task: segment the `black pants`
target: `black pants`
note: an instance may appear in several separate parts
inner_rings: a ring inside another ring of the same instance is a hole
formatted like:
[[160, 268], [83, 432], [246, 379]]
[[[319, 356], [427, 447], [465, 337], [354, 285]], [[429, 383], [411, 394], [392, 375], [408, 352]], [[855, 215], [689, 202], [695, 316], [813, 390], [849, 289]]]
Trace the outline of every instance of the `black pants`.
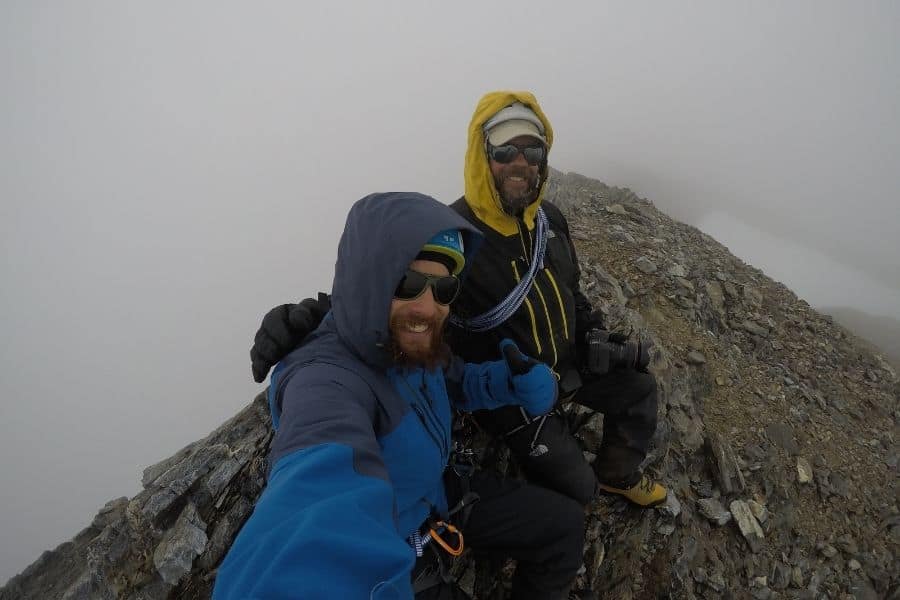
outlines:
[[[584, 540], [584, 511], [581, 505], [566, 496], [545, 488], [514, 480], [503, 479], [484, 472], [477, 472], [469, 479], [469, 489], [479, 494], [480, 500], [474, 505], [465, 523], [461, 524], [466, 546], [479, 554], [517, 560], [517, 567], [513, 577], [512, 599], [557, 600], [565, 597], [581, 565]], [[464, 493], [462, 481], [449, 469], [445, 479], [449, 506], [454, 506]], [[438, 586], [415, 596], [420, 600], [433, 600], [465, 597], [446, 586]]]
[[[528, 480], [564, 494], [582, 504], [590, 502], [596, 491], [597, 480], [619, 487], [629, 486], [636, 482], [641, 464], [647, 453], [657, 422], [657, 394], [655, 378], [651, 374], [622, 369], [612, 371], [605, 375], [586, 379], [574, 396], [573, 401], [604, 414], [603, 437], [593, 468], [587, 463], [565, 420], [559, 415], [548, 416], [538, 434], [539, 421], [506, 438]], [[479, 424], [496, 434], [502, 434], [522, 424], [521, 412], [516, 408], [507, 407], [495, 410], [476, 413]], [[544, 444], [546, 452], [535, 451], [536, 444]]]

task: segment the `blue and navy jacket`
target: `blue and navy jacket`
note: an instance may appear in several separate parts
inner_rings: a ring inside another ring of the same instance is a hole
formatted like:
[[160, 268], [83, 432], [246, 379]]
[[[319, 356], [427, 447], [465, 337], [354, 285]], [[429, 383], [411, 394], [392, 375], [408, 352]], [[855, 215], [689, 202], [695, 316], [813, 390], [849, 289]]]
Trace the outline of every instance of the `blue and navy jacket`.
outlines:
[[545, 366], [543, 379], [532, 379], [528, 386], [514, 386], [506, 362], [467, 364], [454, 357], [446, 367], [433, 370], [392, 365], [389, 338], [390, 305], [397, 282], [428, 239], [446, 229], [461, 229], [468, 262], [481, 240], [477, 230], [445, 205], [418, 193], [371, 194], [352, 207], [339, 246], [332, 292], [332, 310], [308, 341], [283, 360], [273, 374], [269, 391], [275, 435], [270, 456], [269, 483], [219, 569], [213, 597], [217, 599], [245, 598], [412, 598], [410, 576], [416, 555], [407, 540], [432, 512], [445, 513], [448, 507], [441, 477], [449, 459], [452, 407], [468, 411], [521, 403], [532, 415], [548, 411], [555, 400], [555, 379]]

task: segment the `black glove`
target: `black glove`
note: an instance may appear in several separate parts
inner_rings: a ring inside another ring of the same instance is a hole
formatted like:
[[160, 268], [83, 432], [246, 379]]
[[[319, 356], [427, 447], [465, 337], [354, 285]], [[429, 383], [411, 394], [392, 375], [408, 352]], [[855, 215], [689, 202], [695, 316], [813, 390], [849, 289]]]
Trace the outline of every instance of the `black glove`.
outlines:
[[541, 364], [537, 360], [522, 353], [514, 342], [504, 339], [501, 343], [501, 347], [502, 353], [512, 375], [514, 376], [527, 374], [535, 365]]
[[298, 304], [286, 304], [275, 307], [264, 316], [260, 328], [255, 335], [254, 344], [250, 350], [251, 366], [254, 381], [261, 384], [272, 367], [299, 345], [306, 336], [316, 329], [331, 307], [329, 295], [320, 292], [317, 299], [309, 298], [305, 299]]

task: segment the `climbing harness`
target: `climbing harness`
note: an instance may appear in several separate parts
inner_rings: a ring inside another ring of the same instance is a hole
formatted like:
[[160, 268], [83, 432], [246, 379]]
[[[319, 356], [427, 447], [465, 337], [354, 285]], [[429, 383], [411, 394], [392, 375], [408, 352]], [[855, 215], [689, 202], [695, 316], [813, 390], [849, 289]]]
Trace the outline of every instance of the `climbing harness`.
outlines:
[[[430, 518], [427, 522], [428, 531], [424, 536], [417, 530], [409, 537], [409, 542], [415, 551], [417, 559], [423, 557], [429, 547], [433, 555], [433, 561], [415, 574], [412, 582], [414, 594], [424, 591], [442, 583], [449, 584], [455, 580], [436, 545], [440, 547], [452, 557], [459, 557], [464, 551], [464, 540], [462, 532], [456, 527], [442, 519], [434, 520]], [[448, 519], [459, 512], [463, 511], [463, 518], [461, 523], [465, 523], [472, 505], [479, 500], [479, 496], [476, 492], [467, 491], [462, 498], [448, 513]], [[458, 543], [454, 549], [442, 536], [445, 532], [457, 535]]]
[[537, 272], [545, 267], [543, 263], [549, 229], [548, 220], [542, 208], [538, 208], [536, 219], [536, 242], [533, 247], [533, 254], [528, 270], [518, 283], [498, 305], [482, 314], [470, 319], [464, 319], [451, 314], [449, 318], [451, 324], [472, 332], [482, 332], [490, 330], [505, 322], [519, 308], [532, 287]]
[[549, 448], [543, 443], [538, 443], [540, 435], [548, 417], [555, 414], [559, 414], [558, 410], [555, 408], [545, 414], [535, 418], [530, 418], [526, 412], [520, 406], [520, 412], [524, 422], [503, 434], [504, 437], [509, 437], [521, 431], [536, 422], [538, 423], [535, 433], [530, 443], [529, 457], [539, 457], [549, 452]]

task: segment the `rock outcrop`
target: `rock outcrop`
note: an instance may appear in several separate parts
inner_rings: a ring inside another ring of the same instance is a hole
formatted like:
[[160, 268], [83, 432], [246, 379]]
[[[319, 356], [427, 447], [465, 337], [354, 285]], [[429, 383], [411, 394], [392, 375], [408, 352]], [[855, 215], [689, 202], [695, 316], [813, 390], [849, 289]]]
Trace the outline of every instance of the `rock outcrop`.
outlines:
[[[670, 487], [670, 500], [657, 510], [640, 511], [615, 498], [601, 497], [589, 508], [584, 573], [577, 582], [608, 598], [900, 598], [900, 499], [898, 493], [900, 383], [893, 367], [848, 332], [695, 228], [674, 221], [627, 189], [613, 188], [579, 175], [555, 173], [547, 196], [565, 209], [580, 254], [583, 290], [607, 315], [610, 326], [654, 341], [652, 368], [660, 383], [660, 422], [645, 469]], [[87, 529], [38, 560], [0, 590], [0, 600], [27, 598], [208, 598], [216, 568], [263, 487], [270, 432], [265, 398], [261, 394], [243, 411], [205, 438], [144, 471], [142, 493], [108, 502]], [[603, 417], [570, 406], [571, 416], [583, 424], [578, 435], [588, 453], [599, 444]], [[468, 584], [482, 599], [503, 582], [469, 577]]]

